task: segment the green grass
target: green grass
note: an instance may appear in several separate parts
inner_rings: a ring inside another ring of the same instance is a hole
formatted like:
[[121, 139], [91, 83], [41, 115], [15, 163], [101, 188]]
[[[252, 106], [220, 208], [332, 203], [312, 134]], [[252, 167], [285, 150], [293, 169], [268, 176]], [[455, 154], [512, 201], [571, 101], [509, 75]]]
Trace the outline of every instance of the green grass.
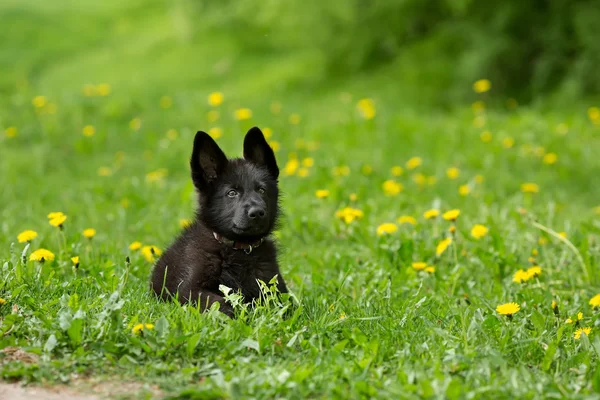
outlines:
[[[319, 62], [309, 54], [246, 54], [221, 32], [206, 36], [186, 32], [186, 3], [105, 2], [93, 10], [68, 0], [33, 10], [17, 0], [0, 6], [0, 17], [14, 21], [0, 50], [0, 132], [13, 125], [19, 133], [12, 138], [0, 133], [0, 299], [0, 348], [16, 345], [41, 356], [35, 365], [0, 359], [0, 376], [6, 380], [59, 383], [90, 376], [158, 383], [167, 395], [182, 398], [365, 398], [597, 398], [600, 391], [600, 314], [587, 303], [600, 291], [600, 217], [593, 209], [600, 204], [600, 130], [585, 114], [589, 104], [574, 104], [570, 109], [506, 108], [502, 98], [493, 94], [472, 97], [490, 104], [485, 112], [473, 113], [470, 104], [455, 104], [449, 111], [410, 102], [419, 87], [390, 79], [392, 68], [323, 84], [310, 66]], [[217, 140], [229, 156], [240, 156], [244, 132], [252, 125], [272, 128], [280, 167], [294, 173], [281, 177], [284, 215], [279, 236], [281, 270], [299, 305], [284, 310], [273, 301], [251, 310], [239, 307], [240, 318], [232, 321], [215, 311], [203, 314], [194, 308], [156, 301], [147, 288], [152, 263], [127, 246], [135, 240], [164, 249], [180, 230], [179, 221], [193, 216], [194, 195], [187, 164], [195, 131], [219, 126], [224, 134]], [[418, 225], [402, 225], [390, 235], [377, 236], [377, 227], [405, 215], [415, 216]], [[225, 94], [218, 121], [209, 123], [207, 96], [217, 89]], [[462, 210], [455, 224], [442, 219], [426, 220], [422, 214], [430, 208]], [[542, 266], [542, 274], [520, 285], [511, 281], [515, 272], [533, 263]], [[85, 83], [111, 83], [110, 95], [87, 97], [81, 92]], [[359, 98], [373, 98], [377, 117], [365, 121], [355, 107]], [[363, 211], [365, 216], [347, 225], [334, 216], [348, 205]], [[41, 264], [26, 260], [39, 247], [53, 251], [57, 260]], [[510, 320], [494, 311], [497, 305], [515, 301], [522, 309]], [[60, 210], [68, 216], [63, 231], [49, 225], [46, 214]], [[304, 178], [287, 163], [294, 158], [315, 160]], [[381, 184], [390, 178], [404, 185], [403, 192], [386, 197]], [[31, 228], [40, 234], [29, 246], [16, 241], [18, 233]], [[253, 110], [251, 121], [235, 121], [233, 111], [242, 106]], [[478, 241], [470, 235], [473, 224], [484, 224], [490, 232]], [[435, 267], [435, 273], [416, 272], [411, 265], [419, 260]], [[438, 258], [435, 246], [451, 235], [454, 243]], [[525, 181], [538, 184], [538, 194], [523, 194], [520, 188]], [[131, 330], [138, 322], [155, 325], [137, 336]], [[411, 171], [405, 167], [410, 157], [421, 157], [422, 165]], [[542, 162], [544, 153], [556, 153], [559, 159], [552, 166]], [[44, 94], [48, 104], [36, 110], [31, 99]], [[593, 327], [589, 336], [573, 339], [578, 327]], [[168, 175], [153, 182], [147, 174], [163, 168]], [[457, 179], [448, 179], [445, 169], [455, 166], [461, 171]], [[81, 236], [85, 227], [98, 230], [91, 241]], [[437, 179], [434, 183], [417, 184], [419, 174]], [[160, 108], [161, 96], [171, 96], [171, 108]], [[81, 135], [84, 125], [96, 127], [93, 137]], [[336, 176], [334, 170], [348, 165], [349, 176]], [[331, 191], [326, 199], [315, 198], [318, 188]], [[391, 176], [393, 165], [405, 168], [402, 176]], [[580, 313], [584, 319], [571, 325], [564, 322]], [[272, 102], [282, 103], [281, 113], [271, 113]], [[484, 143], [479, 136], [489, 129], [492, 140]], [[567, 134], [556, 133], [558, 124], [568, 124]], [[467, 197], [458, 193], [460, 185], [470, 185]], [[290, 124], [289, 115], [298, 113], [300, 124]], [[129, 127], [135, 117], [142, 121], [139, 130]], [[80, 268], [73, 269], [72, 256], [80, 256]], [[102, 167], [110, 168], [110, 176], [98, 176]], [[515, 139], [513, 148], [503, 146], [508, 137]], [[550, 306], [556, 300], [559, 316]]]

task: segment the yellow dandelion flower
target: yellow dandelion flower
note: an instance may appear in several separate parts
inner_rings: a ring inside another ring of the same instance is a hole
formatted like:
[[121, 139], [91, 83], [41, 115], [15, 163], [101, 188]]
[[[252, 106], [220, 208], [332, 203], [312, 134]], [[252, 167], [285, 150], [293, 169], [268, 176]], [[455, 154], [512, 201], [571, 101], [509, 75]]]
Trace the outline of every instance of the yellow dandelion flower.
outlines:
[[279, 142], [277, 141], [269, 141], [268, 143], [270, 147], [271, 147], [274, 152], [278, 152], [280, 150], [281, 146]]
[[437, 246], [436, 247], [436, 256], [441, 256], [445, 251], [452, 243], [452, 238], [446, 238], [439, 242]]
[[398, 194], [403, 191], [404, 188], [403, 185], [393, 180], [386, 180], [382, 185], [383, 190], [386, 196], [394, 196]]
[[497, 306], [496, 310], [499, 314], [504, 315], [511, 316], [517, 312], [520, 311], [520, 307], [517, 303], [511, 302], [512, 303], [508, 303], [502, 304]]
[[75, 257], [71, 257], [71, 260], [74, 265], [77, 266], [80, 264], [80, 260], [79, 256], [73, 256]]
[[234, 118], [239, 121], [248, 120], [252, 117], [253, 113], [252, 112], [249, 108], [241, 108], [234, 111]]
[[562, 232], [558, 232], [558, 235], [563, 238], [567, 238], [567, 233], [563, 231]]
[[169, 129], [166, 134], [166, 136], [169, 140], [173, 141], [177, 139], [179, 135], [178, 131], [174, 129]]
[[150, 330], [154, 329], [154, 325], [152, 324], [146, 324], [138, 323], [140, 324], [136, 324], [132, 329], [132, 334], [139, 334], [146, 330]]
[[326, 189], [320, 189], [315, 192], [315, 196], [320, 199], [326, 198], [330, 195], [330, 191]]
[[[368, 165], [363, 165], [361, 168], [361, 173], [366, 176], [370, 175], [373, 171], [373, 170], [372, 166], [367, 164]], [[599, 208], [600, 210], [600, 205]], [[600, 212], [599, 213], [600, 215]]]
[[427, 268], [427, 263], [423, 262], [413, 262], [412, 264], [412, 268], [417, 271], [424, 270]]
[[19, 243], [23, 243], [32, 241], [34, 239], [38, 236], [37, 232], [36, 232], [32, 230], [26, 230], [22, 232], [17, 236], [17, 238]]
[[214, 140], [218, 139], [222, 136], [222, 132], [221, 128], [217, 127], [214, 127], [209, 129], [208, 133]]
[[475, 238], [476, 239], [480, 239], [488, 234], [489, 230], [487, 227], [481, 224], [476, 224], [472, 227], [471, 232], [471, 236]]
[[538, 193], [539, 191], [539, 187], [537, 184], [533, 183], [524, 183], [522, 184], [521, 185], [521, 191], [524, 193]]
[[96, 132], [96, 130], [94, 126], [90, 125], [87, 125], [83, 127], [82, 132], [84, 136], [89, 137], [94, 136]]
[[352, 201], [356, 201], [358, 198], [358, 197], [356, 193], [352, 193], [349, 195], [349, 199]]
[[[180, 227], [182, 228], [186, 228], [191, 225], [191, 220], [189, 219], [180, 219], [179, 222]], [[140, 245], [141, 247], [141, 244]], [[131, 249], [131, 246], [130, 247]]]
[[283, 169], [284, 174], [290, 176], [295, 174], [295, 173], [299, 167], [300, 163], [299, 163], [298, 159], [294, 158], [288, 160]]
[[425, 271], [431, 274], [435, 273], [435, 267], [431, 266], [427, 266], [425, 269]]
[[543, 163], [548, 165], [552, 165], [556, 163], [558, 159], [558, 157], [556, 153], [548, 153], [543, 156]]
[[220, 117], [220, 115], [219, 111], [215, 110], [211, 110], [207, 112], [207, 118], [208, 122], [212, 123], [217, 121]]
[[400, 176], [403, 174], [404, 170], [401, 166], [393, 166], [391, 169], [391, 173], [392, 175], [398, 177], [396, 176]]
[[350, 167], [346, 165], [340, 165], [342, 166], [335, 167], [333, 170], [333, 175], [336, 176], [348, 176], [350, 173]]
[[150, 183], [163, 181], [162, 180], [167, 176], [168, 176], [168, 170], [164, 168], [160, 168], [158, 169], [150, 172], [146, 174], [146, 181]]
[[567, 320], [565, 320], [565, 324], [572, 324], [573, 322], [574, 321], [570, 318], [567, 318]]
[[109, 95], [111, 93], [112, 89], [110, 84], [106, 83], [102, 83], [98, 85], [97, 84], [96, 90], [97, 94], [104, 97]]
[[407, 169], [411, 170], [416, 168], [422, 165], [422, 159], [419, 157], [413, 157], [409, 159], [406, 164]]
[[62, 212], [50, 212], [47, 216], [48, 219], [53, 219], [59, 217], [64, 216], [64, 213]]
[[129, 245], [129, 249], [133, 251], [139, 250], [142, 247], [142, 243], [138, 241], [134, 241]]
[[424, 214], [424, 218], [428, 219], [432, 219], [437, 217], [440, 213], [440, 211], [436, 209], [429, 209], [431, 210], [427, 210]]
[[448, 230], [451, 234], [454, 234], [456, 231], [456, 226], [453, 225], [449, 227]]
[[297, 174], [298, 176], [303, 178], [309, 176], [310, 174], [310, 170], [307, 168], [303, 167], [298, 169]]
[[414, 174], [412, 177], [413, 181], [419, 185], [420, 186], [424, 186], [427, 182], [427, 177], [422, 173], [417, 173], [419, 174]]
[[589, 301], [589, 305], [593, 307], [592, 308], [600, 307], [600, 293], [592, 297]]
[[336, 210], [335, 216], [340, 219], [342, 220], [347, 224], [349, 224], [355, 220], [358, 219], [362, 218], [364, 214], [361, 210], [352, 208], [350, 207], [346, 207], [342, 209], [337, 211]]
[[171, 97], [169, 96], [162, 96], [159, 102], [160, 107], [163, 109], [168, 109], [172, 107], [173, 101]]
[[300, 115], [296, 114], [291, 114], [289, 117], [289, 123], [293, 125], [297, 125], [301, 122], [301, 118]]
[[42, 248], [35, 251], [30, 255], [29, 260], [32, 261], [40, 261], [38, 262], [52, 261], [55, 259], [55, 255], [51, 251]]
[[539, 254], [538, 250], [534, 248], [533, 250], [532, 248], [532, 255], [535, 256], [539, 255]]
[[302, 166], [308, 168], [314, 166], [314, 159], [310, 157], [309, 157], [302, 159]]
[[467, 196], [470, 192], [471, 189], [470, 189], [469, 185], [465, 184], [459, 187], [458, 193], [462, 196]]
[[492, 133], [489, 131], [484, 131], [480, 134], [480, 138], [483, 143], [490, 143], [493, 137]]
[[5, 299], [1, 298], [0, 299], [0, 306], [5, 305], [7, 302]]
[[487, 79], [480, 79], [473, 83], [473, 90], [477, 93], [483, 93], [488, 92], [491, 88], [491, 81]]
[[357, 106], [357, 108], [360, 114], [364, 119], [369, 120], [373, 119], [376, 115], [376, 110], [373, 101], [370, 99], [366, 98], [358, 101]]
[[223, 93], [219, 92], [214, 92], [209, 94], [208, 99], [208, 104], [213, 107], [216, 107], [222, 104], [224, 100], [224, 96]]
[[535, 265], [527, 269], [527, 275], [528, 273], [530, 277], [536, 277], [540, 276], [542, 272], [542, 268], [539, 266]]
[[376, 228], [377, 235], [381, 236], [386, 234], [390, 234], [396, 232], [398, 229], [397, 225], [393, 223], [384, 223], [380, 225]]
[[49, 219], [49, 224], [55, 227], [61, 227], [66, 220], [67, 218], [67, 216], [61, 213], [60, 213]]
[[600, 122], [600, 108], [596, 107], [589, 107], [587, 111], [588, 117], [590, 120], [591, 121], [596, 124]]
[[346, 312], [342, 312], [341, 314], [340, 312], [339, 319], [340, 320], [345, 320], [347, 317], [345, 313]]
[[271, 138], [273, 134], [273, 130], [270, 128], [266, 127], [262, 129], [263, 135], [266, 138], [264, 139], [269, 139]]
[[140, 118], [133, 118], [129, 123], [130, 130], [137, 131], [141, 128], [142, 122]]
[[111, 176], [112, 174], [112, 169], [109, 167], [105, 167], [99, 167], [97, 171], [98, 176], [105, 177]]
[[397, 220], [397, 223], [401, 225], [404, 224], [416, 225], [417, 224], [417, 220], [414, 217], [406, 215], [402, 215], [404, 216], [400, 216]]
[[144, 246], [141, 248], [141, 252], [145, 259], [149, 262], [152, 262], [156, 259], [154, 258], [159, 256], [163, 253], [162, 252], [158, 247], [150, 245], [151, 246]]
[[448, 178], [453, 180], [458, 178], [460, 174], [460, 170], [458, 168], [454, 167], [451, 167], [446, 170], [446, 174]]
[[427, 177], [422, 173], [417, 173], [412, 176], [413, 181], [419, 185], [420, 186], [424, 186], [427, 182]]
[[511, 137], [507, 137], [505, 138], [504, 138], [502, 143], [504, 148], [509, 149], [513, 147], [515, 142], [515, 140]]
[[280, 113], [282, 109], [282, 104], [278, 102], [273, 102], [272, 104], [271, 102], [270, 109], [271, 113], [276, 115]]
[[45, 96], [41, 96], [41, 95], [33, 98], [32, 103], [33, 104], [35, 108], [41, 108], [45, 107], [48, 103], [47, 99]]
[[583, 327], [585, 328], [580, 328], [575, 331], [574, 334], [574, 339], [579, 340], [581, 337], [582, 333], [585, 333], [586, 336], [589, 336], [592, 330], [592, 328], [590, 327]]
[[521, 283], [525, 282], [531, 278], [531, 277], [527, 272], [522, 269], [518, 269], [513, 276], [513, 282], [517, 283]]
[[16, 127], [12, 126], [7, 128], [6, 127], [5, 134], [7, 138], [14, 138], [16, 135], [17, 137], [18, 130]]
[[579, 321], [583, 320], [583, 314], [582, 312], [578, 312], [577, 316], [577, 320]]
[[89, 239], [93, 238], [96, 234], [97, 233], [95, 229], [91, 228], [90, 228], [83, 230], [83, 236]]
[[455, 221], [458, 217], [460, 214], [460, 210], [458, 209], [453, 209], [446, 212], [442, 215], [443, 219], [447, 220], [448, 221]]

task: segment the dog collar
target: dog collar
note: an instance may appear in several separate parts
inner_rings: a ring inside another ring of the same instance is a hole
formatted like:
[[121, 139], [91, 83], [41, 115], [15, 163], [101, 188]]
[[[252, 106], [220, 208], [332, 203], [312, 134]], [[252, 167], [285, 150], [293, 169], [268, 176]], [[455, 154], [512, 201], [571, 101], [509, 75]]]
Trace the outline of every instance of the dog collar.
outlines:
[[254, 249], [260, 246], [264, 242], [264, 237], [258, 240], [250, 243], [246, 242], [241, 242], [232, 240], [225, 238], [217, 233], [213, 231], [213, 235], [216, 240], [221, 243], [230, 246], [236, 250], [243, 250], [246, 254], [250, 254]]

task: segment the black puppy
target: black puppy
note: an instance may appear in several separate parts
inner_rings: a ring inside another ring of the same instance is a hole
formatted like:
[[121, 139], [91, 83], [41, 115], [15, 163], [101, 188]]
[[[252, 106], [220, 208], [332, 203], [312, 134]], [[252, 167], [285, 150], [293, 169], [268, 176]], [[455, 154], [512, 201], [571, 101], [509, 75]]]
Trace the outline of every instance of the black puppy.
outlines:
[[245, 136], [243, 149], [244, 158], [228, 159], [218, 145], [207, 133], [200, 131], [196, 134], [190, 163], [192, 179], [198, 193], [199, 205], [194, 223], [187, 227], [156, 263], [152, 276], [151, 288], [162, 298], [176, 297], [181, 303], [199, 302], [202, 309], [209, 308], [215, 302], [220, 302], [220, 310], [233, 318], [233, 309], [225, 300], [218, 288], [221, 284], [241, 292], [247, 303], [259, 297], [260, 291], [257, 279], [268, 282], [277, 274], [279, 292], [286, 293], [287, 289], [278, 267], [275, 244], [268, 237], [276, 225], [279, 212], [278, 168], [274, 154], [259, 128], [253, 127]]

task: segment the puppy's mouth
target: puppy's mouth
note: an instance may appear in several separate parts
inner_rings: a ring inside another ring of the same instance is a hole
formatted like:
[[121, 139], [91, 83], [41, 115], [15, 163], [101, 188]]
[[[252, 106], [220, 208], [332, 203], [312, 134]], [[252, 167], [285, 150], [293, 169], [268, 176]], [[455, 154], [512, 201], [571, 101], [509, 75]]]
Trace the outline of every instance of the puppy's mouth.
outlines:
[[249, 227], [240, 227], [235, 225], [232, 227], [232, 231], [237, 234], [243, 234], [249, 232], [251, 228]]
[[232, 228], [232, 232], [237, 235], [244, 236], [253, 236], [260, 235], [262, 230], [261, 227], [257, 226], [250, 225], [246, 226], [242, 226], [234, 224]]

